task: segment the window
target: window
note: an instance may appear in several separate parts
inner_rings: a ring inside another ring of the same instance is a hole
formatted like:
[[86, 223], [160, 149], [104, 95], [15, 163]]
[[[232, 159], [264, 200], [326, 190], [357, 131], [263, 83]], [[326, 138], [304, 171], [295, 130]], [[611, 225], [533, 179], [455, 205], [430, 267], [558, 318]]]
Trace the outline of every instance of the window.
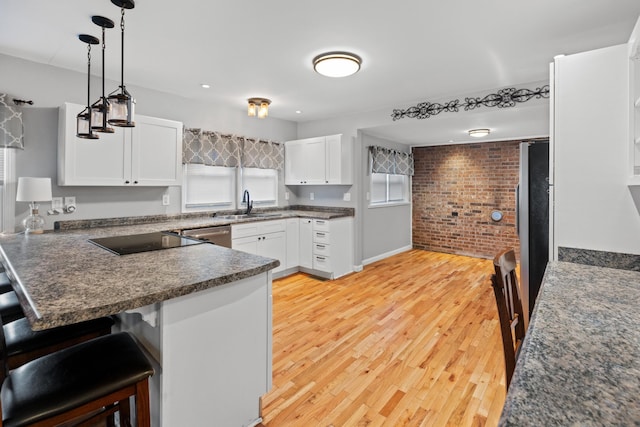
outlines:
[[189, 164], [183, 166], [183, 171], [184, 175], [182, 191], [183, 196], [183, 211], [188, 212], [205, 211], [219, 209], [234, 209], [236, 206], [235, 202], [236, 176], [236, 168], [232, 167], [210, 166], [198, 164]]
[[371, 173], [370, 200], [370, 206], [379, 206], [399, 204], [409, 202], [409, 177], [406, 175], [377, 173]]
[[240, 189], [238, 197], [238, 202], [240, 205], [244, 191], [248, 189], [254, 207], [258, 207], [277, 206], [278, 198], [277, 199], [278, 189], [278, 171], [274, 169], [242, 168], [241, 174], [242, 176]]

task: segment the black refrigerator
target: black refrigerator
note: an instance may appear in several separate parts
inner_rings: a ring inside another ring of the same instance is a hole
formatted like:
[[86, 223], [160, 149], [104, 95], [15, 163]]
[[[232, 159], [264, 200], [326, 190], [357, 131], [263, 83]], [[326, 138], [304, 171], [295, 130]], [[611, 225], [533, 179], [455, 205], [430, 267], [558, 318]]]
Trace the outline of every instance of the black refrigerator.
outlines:
[[549, 144], [548, 140], [525, 141], [520, 144], [520, 173], [516, 201], [516, 220], [518, 236], [520, 241], [520, 281], [525, 319], [527, 325], [535, 303], [549, 257]]

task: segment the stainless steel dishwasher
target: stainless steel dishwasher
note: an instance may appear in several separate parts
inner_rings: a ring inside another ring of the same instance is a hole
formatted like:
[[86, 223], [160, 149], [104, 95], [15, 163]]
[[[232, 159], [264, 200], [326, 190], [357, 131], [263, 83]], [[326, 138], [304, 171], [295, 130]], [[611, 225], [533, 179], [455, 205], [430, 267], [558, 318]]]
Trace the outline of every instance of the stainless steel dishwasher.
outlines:
[[181, 235], [188, 237], [212, 243], [224, 247], [231, 248], [232, 241], [231, 238], [231, 225], [223, 225], [225, 226], [220, 226], [192, 229], [182, 230]]

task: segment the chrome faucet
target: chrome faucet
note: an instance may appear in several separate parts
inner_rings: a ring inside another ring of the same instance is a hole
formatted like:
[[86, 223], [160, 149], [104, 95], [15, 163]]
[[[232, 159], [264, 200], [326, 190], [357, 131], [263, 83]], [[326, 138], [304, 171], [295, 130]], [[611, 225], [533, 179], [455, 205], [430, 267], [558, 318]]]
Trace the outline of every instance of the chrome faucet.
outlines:
[[250, 199], [250, 195], [248, 190], [245, 190], [243, 194], [243, 196], [242, 203], [246, 203], [246, 210], [245, 214], [248, 215], [249, 215], [251, 211], [253, 206], [253, 202]]

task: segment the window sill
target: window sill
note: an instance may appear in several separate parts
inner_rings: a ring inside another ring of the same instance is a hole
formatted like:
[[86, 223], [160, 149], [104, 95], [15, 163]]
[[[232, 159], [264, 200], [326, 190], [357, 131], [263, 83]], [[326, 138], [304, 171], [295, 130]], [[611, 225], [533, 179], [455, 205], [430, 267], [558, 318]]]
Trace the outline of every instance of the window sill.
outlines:
[[393, 202], [391, 203], [370, 204], [369, 203], [368, 208], [371, 209], [383, 208], [392, 207], [405, 206], [409, 206], [412, 204], [409, 202]]

